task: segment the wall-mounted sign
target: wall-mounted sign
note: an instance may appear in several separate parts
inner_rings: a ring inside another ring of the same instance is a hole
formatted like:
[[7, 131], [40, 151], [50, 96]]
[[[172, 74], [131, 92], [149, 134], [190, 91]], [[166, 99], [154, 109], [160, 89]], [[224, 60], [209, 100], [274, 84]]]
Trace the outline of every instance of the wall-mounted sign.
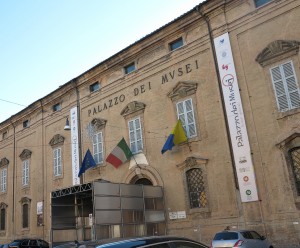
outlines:
[[70, 111], [71, 127], [71, 140], [72, 160], [72, 171], [73, 185], [76, 185], [80, 184], [80, 178], [78, 177], [79, 169], [79, 153], [78, 128], [78, 124], [77, 107], [73, 107]]

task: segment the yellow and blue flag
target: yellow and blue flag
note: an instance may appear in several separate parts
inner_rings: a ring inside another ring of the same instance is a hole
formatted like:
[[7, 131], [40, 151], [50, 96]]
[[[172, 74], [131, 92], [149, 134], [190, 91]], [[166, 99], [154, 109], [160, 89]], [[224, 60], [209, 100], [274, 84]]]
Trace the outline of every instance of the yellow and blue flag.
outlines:
[[187, 141], [187, 137], [185, 133], [185, 131], [180, 120], [178, 120], [176, 124], [176, 125], [172, 131], [172, 132], [169, 136], [163, 147], [161, 151], [162, 154], [168, 150], [172, 150], [173, 146], [177, 145], [186, 141]]

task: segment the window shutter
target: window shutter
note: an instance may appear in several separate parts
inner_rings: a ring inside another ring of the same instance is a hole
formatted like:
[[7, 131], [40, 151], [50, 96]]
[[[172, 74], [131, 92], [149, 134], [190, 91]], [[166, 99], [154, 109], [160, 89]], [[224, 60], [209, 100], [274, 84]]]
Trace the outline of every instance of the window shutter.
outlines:
[[283, 71], [285, 77], [287, 88], [292, 109], [300, 106], [300, 101], [299, 90], [293, 66], [294, 65], [290, 62], [287, 63], [282, 65]]
[[285, 90], [284, 84], [280, 70], [279, 66], [276, 67], [271, 69], [271, 73], [272, 79], [273, 84], [276, 98], [279, 110], [283, 112], [284, 111], [288, 110], [289, 108], [287, 97]]
[[131, 151], [133, 154], [143, 150], [143, 146], [142, 133], [141, 123], [140, 118], [138, 118], [128, 122], [129, 129], [130, 147]]
[[93, 156], [96, 163], [97, 164], [102, 163], [103, 161], [103, 145], [102, 132], [101, 132], [94, 134], [93, 139]]
[[182, 123], [184, 129], [188, 138], [194, 137], [197, 135], [196, 132], [196, 125], [195, 121], [193, 108], [192, 99], [189, 99], [182, 102], [177, 103], [177, 109], [178, 119], [180, 119]]

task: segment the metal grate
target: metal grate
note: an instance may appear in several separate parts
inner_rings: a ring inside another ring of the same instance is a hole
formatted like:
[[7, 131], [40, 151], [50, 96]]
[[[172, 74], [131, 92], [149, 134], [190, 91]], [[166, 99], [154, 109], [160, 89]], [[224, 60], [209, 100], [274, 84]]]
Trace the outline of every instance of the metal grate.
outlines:
[[297, 188], [297, 194], [300, 195], [300, 147], [299, 147], [292, 149], [290, 152], [292, 163], [292, 167], [295, 180], [296, 190]]
[[193, 208], [202, 208], [207, 206], [207, 199], [205, 191], [205, 186], [204, 181], [203, 174], [202, 170], [198, 168], [194, 168], [187, 171], [186, 174], [188, 188], [190, 201], [190, 207]]

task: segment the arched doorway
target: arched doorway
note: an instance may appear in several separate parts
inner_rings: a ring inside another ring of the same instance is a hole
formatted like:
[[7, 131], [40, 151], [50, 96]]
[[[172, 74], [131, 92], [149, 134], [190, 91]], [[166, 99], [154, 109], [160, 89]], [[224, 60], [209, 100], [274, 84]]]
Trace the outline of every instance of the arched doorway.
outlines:
[[133, 183], [136, 184], [149, 185], [153, 186], [153, 184], [149, 179], [145, 178], [139, 178]]

